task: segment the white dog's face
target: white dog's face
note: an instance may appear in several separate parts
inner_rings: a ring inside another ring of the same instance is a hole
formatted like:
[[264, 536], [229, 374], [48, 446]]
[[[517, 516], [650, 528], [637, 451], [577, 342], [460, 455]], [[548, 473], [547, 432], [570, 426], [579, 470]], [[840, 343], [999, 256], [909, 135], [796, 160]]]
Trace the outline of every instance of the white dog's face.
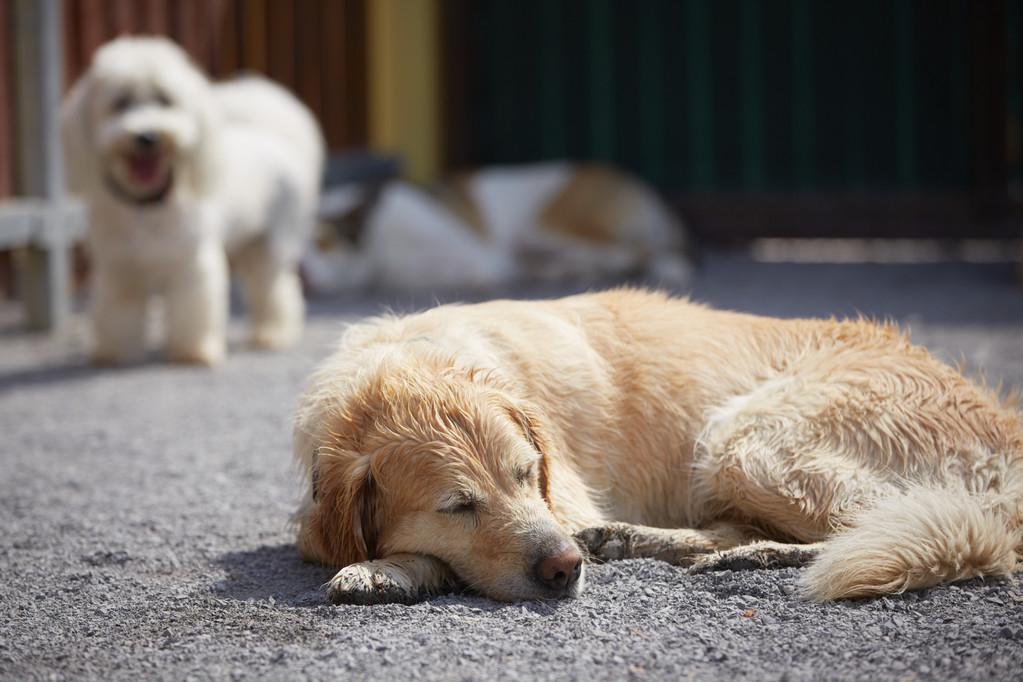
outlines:
[[[105, 45], [97, 52], [89, 71], [76, 86], [65, 107], [65, 128], [81, 138], [70, 142], [80, 147], [79, 152], [90, 157], [91, 171], [100, 174], [109, 189], [127, 199], [142, 202], [159, 199], [173, 186], [177, 175], [191, 162], [203, 136], [209, 97], [208, 81], [191, 63], [182, 50], [168, 41], [157, 38], [121, 38]], [[71, 174], [90, 171], [76, 168], [72, 160]]]

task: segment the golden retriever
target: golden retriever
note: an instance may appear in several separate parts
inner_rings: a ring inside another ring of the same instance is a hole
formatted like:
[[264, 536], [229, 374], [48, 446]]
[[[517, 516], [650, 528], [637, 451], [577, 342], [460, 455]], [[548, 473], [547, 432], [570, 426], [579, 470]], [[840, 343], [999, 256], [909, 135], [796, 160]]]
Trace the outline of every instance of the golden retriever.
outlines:
[[353, 326], [312, 379], [297, 416], [294, 447], [310, 484], [299, 515], [298, 547], [304, 557], [342, 568], [327, 586], [332, 601], [355, 603], [409, 601], [459, 584], [498, 600], [576, 596], [585, 586], [584, 554], [598, 560], [652, 556], [697, 570], [810, 564], [800, 579], [804, 595], [819, 600], [897, 592], [973, 576], [1006, 575], [1016, 568], [1023, 523], [1023, 430], [1019, 411], [909, 342], [895, 327], [862, 320], [782, 320], [715, 310], [659, 293], [623, 289], [540, 302], [497, 301], [475, 305], [448, 305], [407, 317], [383, 317]]

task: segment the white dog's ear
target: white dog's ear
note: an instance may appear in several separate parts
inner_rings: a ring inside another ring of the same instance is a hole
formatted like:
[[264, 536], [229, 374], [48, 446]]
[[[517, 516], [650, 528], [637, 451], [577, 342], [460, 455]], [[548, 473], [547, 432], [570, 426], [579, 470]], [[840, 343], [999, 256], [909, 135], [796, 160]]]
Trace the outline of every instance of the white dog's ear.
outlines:
[[195, 120], [197, 137], [193, 144], [188, 157], [189, 169], [187, 180], [192, 191], [199, 196], [209, 195], [215, 192], [215, 185], [222, 175], [222, 157], [217, 137], [224, 116], [219, 101], [214, 92], [214, 87], [202, 67], [188, 56], [183, 54], [187, 70], [180, 82], [181, 92], [179, 96], [184, 104], [189, 107]]
[[212, 193], [221, 172], [219, 165], [221, 161], [216, 136], [221, 123], [222, 115], [213, 96], [211, 84], [206, 80], [199, 88], [200, 95], [196, 97], [193, 103], [197, 120], [198, 132], [198, 139], [191, 155], [192, 168], [189, 177], [193, 191], [200, 196]]
[[92, 95], [94, 78], [89, 72], [78, 79], [66, 96], [61, 106], [60, 117], [61, 137], [65, 167], [65, 175], [69, 190], [73, 193], [80, 194], [88, 192], [99, 180], [98, 176], [100, 171], [90, 126], [89, 103]]

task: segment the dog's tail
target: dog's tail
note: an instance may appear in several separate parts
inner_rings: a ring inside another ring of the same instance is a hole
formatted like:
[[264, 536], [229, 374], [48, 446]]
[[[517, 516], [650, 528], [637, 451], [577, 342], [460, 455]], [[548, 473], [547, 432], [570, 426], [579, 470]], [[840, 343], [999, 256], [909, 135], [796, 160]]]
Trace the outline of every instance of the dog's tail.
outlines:
[[984, 496], [942, 488], [912, 488], [902, 494], [887, 498], [860, 514], [852, 527], [829, 540], [822, 552], [801, 578], [801, 589], [808, 598], [820, 601], [852, 597], [865, 597], [906, 591], [971, 577], [1008, 575], [1015, 569], [1019, 553], [1023, 548], [1020, 524], [1023, 519], [1022, 477], [1016, 475], [1004, 494]]

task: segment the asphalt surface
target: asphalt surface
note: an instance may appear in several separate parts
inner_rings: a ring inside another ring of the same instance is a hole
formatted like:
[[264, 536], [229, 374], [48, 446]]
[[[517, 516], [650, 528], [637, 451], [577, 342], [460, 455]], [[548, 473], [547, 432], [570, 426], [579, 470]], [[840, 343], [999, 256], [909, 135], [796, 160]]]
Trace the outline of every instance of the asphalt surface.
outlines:
[[[327, 353], [344, 321], [381, 308], [379, 299], [314, 304], [309, 331], [300, 349], [284, 354], [258, 354], [237, 346], [226, 365], [214, 371], [150, 363], [123, 371], [97, 370], [85, 366], [82, 321], [57, 341], [15, 331], [8, 308], [0, 335], [0, 679], [326, 679], [789, 679], [1019, 679], [1023, 663], [1023, 581], [970, 582], [876, 600], [815, 605], [792, 595], [798, 570], [735, 572], [690, 576], [661, 562], [635, 561], [591, 567], [588, 592], [574, 601], [504, 604], [466, 595], [449, 595], [413, 606], [337, 607], [327, 604], [320, 588], [331, 571], [298, 560], [287, 521], [299, 492], [289, 453], [289, 416], [309, 370]], [[1023, 387], [1023, 293], [1008, 265], [802, 266], [757, 264], [719, 253], [706, 259], [693, 295], [716, 305], [781, 315], [863, 314], [900, 320], [940, 356], [1009, 386]], [[388, 302], [398, 310], [429, 302], [408, 297]]]

